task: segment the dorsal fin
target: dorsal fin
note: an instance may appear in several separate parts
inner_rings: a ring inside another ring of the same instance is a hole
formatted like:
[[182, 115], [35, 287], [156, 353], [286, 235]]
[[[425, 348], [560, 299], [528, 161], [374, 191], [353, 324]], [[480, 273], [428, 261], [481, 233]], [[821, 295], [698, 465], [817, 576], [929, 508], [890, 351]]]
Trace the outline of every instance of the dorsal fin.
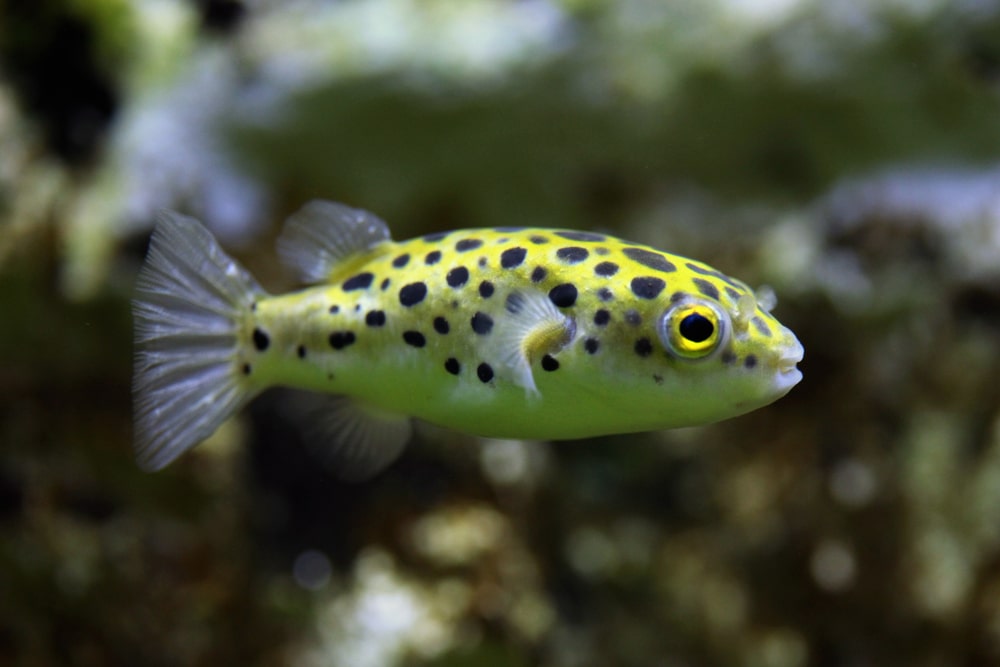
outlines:
[[532, 365], [546, 354], [554, 354], [571, 343], [576, 333], [576, 325], [573, 319], [562, 313], [544, 293], [532, 290], [521, 292], [512, 292], [507, 296], [505, 304], [507, 314], [496, 327], [495, 334], [500, 353], [500, 362], [516, 384], [524, 388], [528, 394], [537, 395], [538, 391], [533, 378]]
[[368, 251], [380, 243], [391, 239], [390, 232], [385, 222], [373, 214], [366, 211], [323, 200], [312, 200], [288, 218], [277, 244], [279, 254], [285, 264], [297, 272], [305, 283], [324, 283], [333, 272], [336, 265], [352, 255]]

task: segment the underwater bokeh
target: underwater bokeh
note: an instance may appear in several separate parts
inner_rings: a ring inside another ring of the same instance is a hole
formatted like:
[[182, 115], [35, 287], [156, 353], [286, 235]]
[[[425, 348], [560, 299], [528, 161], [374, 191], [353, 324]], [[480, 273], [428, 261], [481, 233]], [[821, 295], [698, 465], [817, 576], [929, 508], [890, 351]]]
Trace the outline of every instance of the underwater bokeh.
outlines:
[[[1000, 0], [888, 0], [294, 0], [0, 0], [0, 663], [7, 665], [230, 665], [807, 667], [1000, 665]], [[399, 239], [462, 226], [526, 225], [604, 231], [698, 259], [779, 296], [775, 314], [805, 345], [804, 380], [777, 404], [705, 427], [568, 442], [482, 440], [423, 425], [401, 459], [372, 480], [349, 484], [316, 462], [281, 390], [265, 393], [203, 444], [155, 475], [136, 467], [131, 442], [132, 290], [158, 210], [169, 207], [200, 218], [272, 293], [292, 289], [295, 278], [278, 263], [273, 244], [285, 216], [316, 197], [375, 211]]]

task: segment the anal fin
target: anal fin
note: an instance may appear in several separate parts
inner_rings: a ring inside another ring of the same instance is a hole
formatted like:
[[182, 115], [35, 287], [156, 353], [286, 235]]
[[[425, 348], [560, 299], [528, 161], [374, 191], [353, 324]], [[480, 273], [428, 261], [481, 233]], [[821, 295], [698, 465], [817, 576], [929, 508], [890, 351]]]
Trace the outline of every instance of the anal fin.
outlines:
[[379, 411], [348, 397], [317, 394], [296, 391], [291, 394], [295, 406], [291, 409], [301, 421], [307, 445], [336, 476], [347, 481], [363, 481], [375, 475], [399, 457], [412, 434], [412, 425], [410, 417]]
[[505, 302], [506, 315], [495, 330], [496, 339], [499, 346], [501, 363], [517, 385], [524, 388], [528, 394], [535, 395], [539, 393], [533, 377], [532, 365], [545, 354], [554, 354], [571, 343], [577, 333], [575, 321], [560, 311], [544, 293], [532, 290], [511, 292]]

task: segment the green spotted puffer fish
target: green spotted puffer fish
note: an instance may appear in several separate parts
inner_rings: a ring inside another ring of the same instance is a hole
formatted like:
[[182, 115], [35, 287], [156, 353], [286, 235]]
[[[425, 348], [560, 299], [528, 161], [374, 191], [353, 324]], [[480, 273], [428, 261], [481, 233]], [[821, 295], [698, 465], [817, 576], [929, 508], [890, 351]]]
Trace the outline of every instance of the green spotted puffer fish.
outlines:
[[602, 234], [564, 230], [513, 227], [442, 232], [394, 243], [384, 222], [369, 212], [315, 200], [290, 217], [278, 242], [279, 254], [312, 287], [273, 297], [219, 247], [212, 235], [194, 219], [168, 212], [159, 221], [138, 280], [134, 308], [136, 351], [134, 388], [136, 461], [145, 469], [157, 470], [212, 434], [222, 422], [263, 389], [279, 385], [329, 394], [328, 399], [310, 406], [308, 417], [353, 472], [365, 475], [381, 469], [399, 453], [410, 435], [412, 417], [478, 436], [520, 439], [569, 439], [704, 424], [745, 413], [782, 397], [801, 379], [802, 346], [791, 331], [779, 323], [748, 286], [702, 263]]

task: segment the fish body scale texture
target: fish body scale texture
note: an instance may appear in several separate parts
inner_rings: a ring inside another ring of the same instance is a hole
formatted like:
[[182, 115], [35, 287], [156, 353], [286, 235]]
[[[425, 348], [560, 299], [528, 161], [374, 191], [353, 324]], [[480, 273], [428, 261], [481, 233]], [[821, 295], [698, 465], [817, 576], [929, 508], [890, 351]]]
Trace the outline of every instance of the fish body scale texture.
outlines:
[[[758, 305], [748, 286], [696, 261], [602, 235], [561, 230], [515, 229], [475, 229], [431, 235], [403, 242], [386, 241], [334, 268], [327, 283], [287, 295], [259, 299], [241, 328], [237, 363], [244, 381], [254, 388], [279, 384], [350, 396], [368, 405], [484, 436], [547, 439], [583, 437], [705, 423], [755, 409], [782, 395], [772, 380], [789, 348], [798, 345], [793, 335]], [[732, 321], [720, 350], [704, 359], [686, 359], [663, 345], [661, 326], [666, 310], [688, 300], [712, 302]], [[552, 326], [538, 326], [520, 339], [511, 333], [514, 320], [530, 325], [536, 311]], [[513, 370], [511, 358], [523, 352], [533, 388]]]

